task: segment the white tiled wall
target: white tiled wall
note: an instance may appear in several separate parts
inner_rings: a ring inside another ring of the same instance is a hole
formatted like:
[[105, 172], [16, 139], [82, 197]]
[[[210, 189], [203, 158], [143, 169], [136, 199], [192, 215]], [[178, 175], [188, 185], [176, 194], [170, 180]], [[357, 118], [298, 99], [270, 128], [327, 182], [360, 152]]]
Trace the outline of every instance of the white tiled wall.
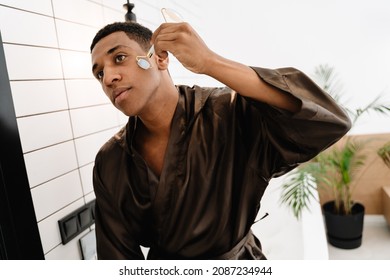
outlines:
[[41, 114], [28, 117], [22, 117], [17, 119], [18, 126], [21, 139], [22, 148], [25, 153], [62, 142], [72, 139], [72, 130], [68, 111], [60, 111], [46, 114]]
[[63, 175], [70, 171], [77, 169], [77, 161], [74, 143], [73, 141], [68, 141], [56, 145], [47, 147], [31, 152], [25, 153], [24, 157], [29, 181], [31, 188], [37, 187], [41, 184], [48, 181], [53, 178]]
[[[58, 49], [47, 48], [34, 46], [29, 46], [9, 44], [5, 43], [4, 46], [4, 50], [6, 57], [8, 73], [11, 81], [22, 80], [35, 80], [39, 79], [43, 80], [52, 79], [59, 79], [63, 78], [62, 71], [60, 53]], [[4, 38], [2, 42], [7, 42]]]
[[[69, 89], [65, 90], [65, 84], [63, 80], [46, 80], [42, 81], [38, 80], [33, 80], [29, 81], [23, 81], [11, 82], [11, 89], [17, 117], [39, 114], [59, 111], [68, 109], [67, 98], [67, 94], [69, 100]], [[43, 102], [36, 102], [41, 101]]]
[[61, 176], [39, 186], [31, 189], [37, 220], [40, 221], [47, 217], [59, 209], [61, 209], [77, 200], [78, 199], [83, 196], [79, 174], [77, 170], [71, 172]]
[[[126, 12], [123, 8], [124, 0], [36, 0], [32, 1], [16, 0], [0, 0], [0, 29], [4, 45], [8, 71], [27, 172], [43, 248], [46, 259], [80, 259], [82, 255], [79, 248], [78, 239], [90, 230], [86, 231], [66, 245], [62, 245], [57, 221], [94, 198], [91, 173], [96, 152], [106, 140], [110, 138], [128, 120], [112, 106], [91, 74], [89, 47], [93, 36], [103, 25], [116, 21], [123, 21]], [[178, 1], [170, 0], [135, 0], [135, 11], [138, 21], [153, 30], [163, 21], [159, 11], [163, 7], [169, 7], [174, 9], [195, 26], [200, 26], [200, 18], [196, 16], [199, 4], [194, 0], [186, 1], [185, 5]], [[197, 83], [193, 76], [186, 71], [172, 58], [171, 76], [179, 83], [188, 82]]]

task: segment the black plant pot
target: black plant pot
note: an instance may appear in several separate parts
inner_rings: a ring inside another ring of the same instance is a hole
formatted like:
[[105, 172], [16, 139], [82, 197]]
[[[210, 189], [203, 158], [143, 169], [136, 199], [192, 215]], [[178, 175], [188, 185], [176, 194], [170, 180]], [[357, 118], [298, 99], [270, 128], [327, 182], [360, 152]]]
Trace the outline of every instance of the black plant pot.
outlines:
[[342, 215], [335, 213], [334, 201], [331, 201], [324, 204], [323, 208], [327, 233], [328, 242], [334, 246], [339, 248], [348, 249], [352, 249], [360, 247], [362, 243], [362, 237], [364, 217], [365, 209], [363, 205], [359, 203], [355, 203], [352, 209], [352, 214], [348, 215]]

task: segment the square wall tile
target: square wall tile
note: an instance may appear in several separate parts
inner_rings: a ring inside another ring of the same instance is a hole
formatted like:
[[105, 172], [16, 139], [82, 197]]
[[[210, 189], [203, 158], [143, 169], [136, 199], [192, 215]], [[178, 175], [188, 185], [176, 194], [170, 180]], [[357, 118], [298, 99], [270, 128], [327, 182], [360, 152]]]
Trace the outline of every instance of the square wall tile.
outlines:
[[98, 29], [83, 25], [56, 19], [56, 24], [58, 35], [59, 46], [61, 49], [76, 50], [81, 51], [90, 52], [90, 46], [93, 39]]
[[92, 181], [94, 163], [90, 163], [80, 168], [80, 172], [81, 182], [83, 189], [84, 194], [89, 194], [87, 193], [93, 192], [93, 179]]
[[68, 98], [69, 106], [71, 109], [80, 107], [84, 107], [93, 105], [106, 104], [111, 104], [108, 98], [103, 91], [99, 83], [96, 79], [92, 78], [93, 79], [68, 80], [65, 81], [66, 86], [66, 90]]
[[102, 6], [96, 3], [90, 1], [82, 0], [70, 0], [66, 1], [60, 0], [52, 0], [55, 18], [64, 20], [76, 23], [80, 23], [86, 25], [100, 28], [102, 25], [102, 20], [103, 16], [102, 11]]
[[53, 15], [52, 10], [51, 0], [36, 0], [32, 1], [20, 0], [1, 0], [1, 4], [32, 12], [46, 15], [51, 16]]
[[75, 150], [73, 141], [69, 141], [67, 142], [29, 153], [24, 154], [25, 163], [28, 176], [29, 183], [31, 188], [76, 169], [77, 169], [77, 162]]
[[39, 230], [43, 248], [44, 254], [51, 250], [62, 242], [60, 233], [59, 229], [58, 220], [59, 220], [66, 216], [80, 207], [84, 206], [84, 199], [81, 198], [62, 209], [47, 217], [39, 222], [38, 225]]
[[[135, 3], [135, 7], [133, 11], [136, 15], [137, 17], [137, 21], [141, 24], [145, 25], [153, 31], [161, 24], [165, 21], [161, 13], [161, 8], [165, 7], [164, 6], [158, 5], [151, 5], [147, 2], [139, 1]], [[171, 7], [172, 9], [172, 6], [168, 6]]]
[[60, 245], [56, 247], [45, 255], [45, 259], [48, 260], [80, 260], [82, 259], [82, 255], [79, 244], [79, 239], [90, 231], [91, 230], [87, 229], [81, 233], [80, 234], [65, 245], [60, 244]]
[[[94, 200], [95, 199], [96, 199], [95, 193], [93, 191], [89, 193], [84, 196], [86, 203], [88, 203]], [[94, 228], [95, 224], [93, 224], [92, 226], [91, 224], [91, 228]]]
[[73, 138], [70, 119], [68, 111], [60, 111], [62, 112], [51, 113], [27, 117], [19, 118], [17, 120], [23, 152], [25, 153], [34, 150], [70, 140]]
[[8, 72], [10, 81], [11, 80], [50, 79], [61, 79], [62, 75], [61, 62], [59, 50], [55, 49], [36, 47], [31, 47], [15, 45], [4, 44], [4, 50], [6, 58]]
[[76, 170], [54, 179], [48, 182], [34, 188], [31, 191], [33, 201], [36, 215], [38, 221], [39, 221], [67, 206], [79, 199], [83, 196], [78, 170]]
[[126, 11], [124, 8], [122, 11], [119, 11], [107, 8], [103, 8], [103, 11], [104, 25], [113, 23], [114, 22], [118, 22], [125, 21], [125, 17]]
[[78, 109], [74, 109], [70, 111], [71, 115], [73, 132], [75, 138], [83, 136], [118, 126], [118, 121], [116, 111], [117, 109], [112, 106], [114, 105], [108, 104], [109, 105], [104, 105], [82, 108]]
[[[118, 0], [100, 0], [103, 6], [110, 7], [112, 10], [123, 11], [121, 10], [126, 11], [123, 7], [123, 4], [127, 2], [126, 1]], [[135, 3], [140, 1], [139, 0], [132, 0], [131, 3]], [[157, 0], [150, 0], [147, 2], [154, 2]], [[159, 0], [157, 1], [162, 1], [160, 0]]]
[[119, 110], [117, 111], [118, 121], [119, 127], [121, 127], [125, 126], [128, 121], [129, 117], [124, 114], [120, 111]]
[[64, 80], [46, 80], [44, 81], [22, 81], [10, 82], [11, 86], [12, 94], [16, 115], [18, 117], [42, 113], [64, 110], [68, 108]]
[[90, 163], [94, 162], [97, 153], [103, 144], [111, 138], [115, 133], [119, 131], [119, 127], [114, 129], [112, 129], [94, 134], [83, 137], [75, 140], [76, 149], [79, 166], [83, 166]]
[[5, 7], [0, 6], [0, 29], [2, 32], [2, 36], [3, 42], [24, 44], [42, 46], [57, 47], [56, 31], [54, 23], [54, 19], [49, 17]]
[[94, 78], [92, 71], [91, 56], [89, 52], [83, 52], [73, 51], [61, 50], [62, 63], [63, 67], [64, 77], [67, 79], [73, 79], [86, 78], [90, 79]]

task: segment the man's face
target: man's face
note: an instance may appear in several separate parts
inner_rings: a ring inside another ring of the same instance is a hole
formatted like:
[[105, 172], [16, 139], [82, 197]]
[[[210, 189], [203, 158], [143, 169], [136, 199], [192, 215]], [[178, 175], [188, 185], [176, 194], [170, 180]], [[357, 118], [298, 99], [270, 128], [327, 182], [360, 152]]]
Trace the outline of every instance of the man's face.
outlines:
[[125, 114], [129, 116], [134, 115], [140, 115], [152, 96], [158, 86], [159, 77], [157, 68], [155, 62], [151, 59], [152, 68], [145, 70], [138, 66], [136, 60], [136, 56], [144, 56], [146, 52], [138, 43], [128, 37], [125, 32], [115, 32], [101, 39], [95, 46], [91, 53], [93, 66], [92, 71], [94, 75], [101, 84], [104, 91], [115, 107], [122, 111]]

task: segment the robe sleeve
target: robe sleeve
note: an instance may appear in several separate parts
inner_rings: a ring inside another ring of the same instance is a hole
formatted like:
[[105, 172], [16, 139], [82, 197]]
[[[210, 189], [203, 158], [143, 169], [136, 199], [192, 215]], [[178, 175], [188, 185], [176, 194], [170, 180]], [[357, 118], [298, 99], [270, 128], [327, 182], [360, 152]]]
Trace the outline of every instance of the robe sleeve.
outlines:
[[100, 153], [97, 154], [93, 171], [93, 182], [96, 198], [95, 221], [96, 232], [97, 250], [98, 259], [114, 260], [123, 259], [135, 260], [138, 259], [144, 259], [144, 256], [136, 239], [127, 227], [121, 217], [121, 212], [116, 203], [113, 192], [108, 190], [101, 179], [100, 172], [102, 161], [100, 157]]
[[257, 153], [259, 173], [266, 178], [270, 178], [282, 175], [298, 165], [311, 159], [319, 153], [336, 142], [347, 133], [351, 126], [350, 119], [342, 108], [325, 92], [308, 77], [299, 70], [292, 68], [285, 68], [273, 70], [269, 69], [253, 67], [253, 69], [263, 81], [282, 90], [288, 94], [293, 95], [301, 101], [301, 109], [295, 114], [258, 102], [251, 100], [248, 101], [256, 107], [260, 116], [256, 120], [256, 124], [250, 129], [260, 131], [254, 137], [257, 143], [257, 147], [250, 153]]

